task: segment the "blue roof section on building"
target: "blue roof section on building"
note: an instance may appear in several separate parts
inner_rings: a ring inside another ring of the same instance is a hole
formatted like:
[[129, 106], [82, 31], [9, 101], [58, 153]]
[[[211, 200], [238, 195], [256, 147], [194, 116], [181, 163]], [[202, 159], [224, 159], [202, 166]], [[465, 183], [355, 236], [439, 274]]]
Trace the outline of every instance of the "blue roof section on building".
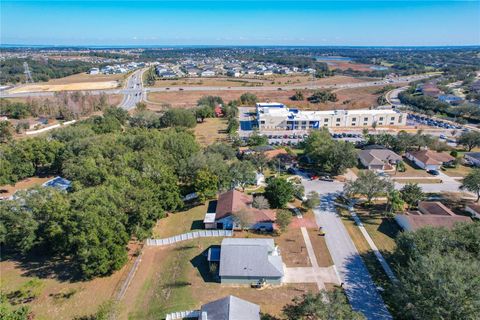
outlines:
[[50, 180], [49, 180], [42, 184], [43, 187], [52, 187], [61, 190], [67, 190], [71, 185], [71, 181], [68, 180], [64, 178], [58, 176], [54, 178]]

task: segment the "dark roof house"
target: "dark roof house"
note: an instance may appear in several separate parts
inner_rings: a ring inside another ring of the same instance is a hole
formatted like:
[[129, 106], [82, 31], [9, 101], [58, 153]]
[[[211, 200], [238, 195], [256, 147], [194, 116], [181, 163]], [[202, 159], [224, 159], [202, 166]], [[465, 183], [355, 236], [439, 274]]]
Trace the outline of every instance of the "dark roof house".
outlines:
[[462, 222], [473, 222], [469, 217], [457, 215], [440, 202], [423, 201], [418, 203], [418, 211], [405, 212], [405, 213], [396, 215], [395, 220], [404, 231], [414, 231], [427, 226], [451, 228], [457, 223]]

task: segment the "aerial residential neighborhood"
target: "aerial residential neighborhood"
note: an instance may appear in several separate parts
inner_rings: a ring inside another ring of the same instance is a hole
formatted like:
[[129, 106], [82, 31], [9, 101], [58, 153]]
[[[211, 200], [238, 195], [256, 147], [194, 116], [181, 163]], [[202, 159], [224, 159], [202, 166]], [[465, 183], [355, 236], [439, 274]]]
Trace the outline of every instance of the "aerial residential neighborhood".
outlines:
[[7, 320], [154, 320], [361, 320], [480, 319], [480, 27], [478, 1], [296, 1], [0, 1], [0, 318]]

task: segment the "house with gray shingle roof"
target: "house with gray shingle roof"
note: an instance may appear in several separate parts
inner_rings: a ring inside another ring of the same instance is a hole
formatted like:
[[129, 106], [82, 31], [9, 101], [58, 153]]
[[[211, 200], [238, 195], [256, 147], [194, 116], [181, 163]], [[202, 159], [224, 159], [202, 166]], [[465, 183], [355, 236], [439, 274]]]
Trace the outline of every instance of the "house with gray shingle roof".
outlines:
[[362, 150], [358, 155], [359, 160], [363, 166], [370, 170], [381, 170], [379, 171], [388, 170], [392, 170], [397, 162], [401, 161], [402, 157], [394, 152], [388, 149], [368, 149], [366, 150]]
[[202, 306], [199, 320], [260, 320], [260, 307], [255, 304], [231, 295], [226, 297], [206, 304]]
[[219, 275], [222, 284], [248, 284], [257, 283], [263, 281], [274, 284], [281, 284], [284, 274], [282, 258], [278, 249], [275, 245], [273, 239], [263, 238], [226, 238], [222, 240], [220, 251], [220, 256]]

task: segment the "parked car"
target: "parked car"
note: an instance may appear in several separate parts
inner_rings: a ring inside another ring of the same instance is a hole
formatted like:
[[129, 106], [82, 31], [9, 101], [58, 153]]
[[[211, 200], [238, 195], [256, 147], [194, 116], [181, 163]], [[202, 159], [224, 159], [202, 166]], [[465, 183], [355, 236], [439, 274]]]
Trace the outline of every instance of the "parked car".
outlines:
[[328, 175], [323, 175], [325, 176], [320, 176], [319, 180], [325, 181], [332, 182], [335, 180]]
[[429, 170], [426, 172], [434, 176], [438, 176], [439, 175], [439, 171], [435, 170]]

